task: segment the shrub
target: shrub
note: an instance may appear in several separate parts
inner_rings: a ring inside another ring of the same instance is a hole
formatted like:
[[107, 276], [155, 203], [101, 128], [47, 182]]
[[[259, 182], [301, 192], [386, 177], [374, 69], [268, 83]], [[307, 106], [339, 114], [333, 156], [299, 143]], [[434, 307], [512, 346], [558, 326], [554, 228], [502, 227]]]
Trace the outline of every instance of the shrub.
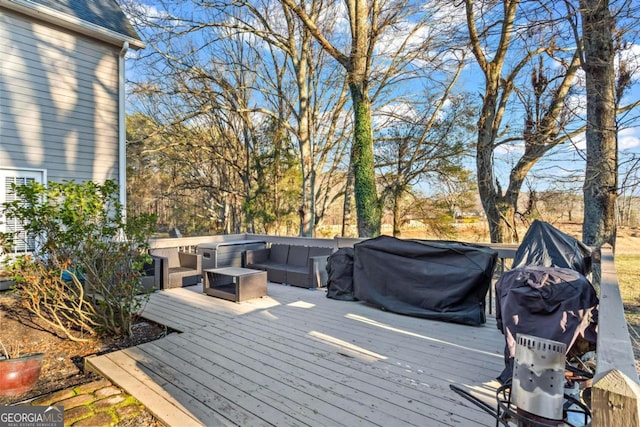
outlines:
[[156, 217], [149, 215], [125, 218], [118, 197], [118, 185], [110, 180], [102, 184], [87, 182], [79, 184], [72, 181], [60, 183], [50, 182], [47, 186], [37, 183], [15, 186], [16, 200], [4, 204], [5, 216], [21, 220], [29, 238], [35, 239], [35, 249], [32, 254], [17, 257], [8, 266], [17, 292], [21, 293], [25, 307], [72, 340], [83, 340], [88, 335], [99, 333], [121, 336], [131, 334], [131, 326], [146, 300], [145, 296], [139, 297], [143, 262], [149, 261], [148, 240], [153, 231]]

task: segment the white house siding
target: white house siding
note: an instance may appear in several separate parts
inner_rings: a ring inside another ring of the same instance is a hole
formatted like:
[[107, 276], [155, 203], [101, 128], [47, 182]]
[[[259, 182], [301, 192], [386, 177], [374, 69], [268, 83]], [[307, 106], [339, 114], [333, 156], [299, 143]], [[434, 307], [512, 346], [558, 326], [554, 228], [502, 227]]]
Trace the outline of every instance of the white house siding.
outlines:
[[46, 169], [48, 179], [57, 181], [65, 179], [101, 181], [118, 178], [118, 48], [0, 8], [0, 167]]

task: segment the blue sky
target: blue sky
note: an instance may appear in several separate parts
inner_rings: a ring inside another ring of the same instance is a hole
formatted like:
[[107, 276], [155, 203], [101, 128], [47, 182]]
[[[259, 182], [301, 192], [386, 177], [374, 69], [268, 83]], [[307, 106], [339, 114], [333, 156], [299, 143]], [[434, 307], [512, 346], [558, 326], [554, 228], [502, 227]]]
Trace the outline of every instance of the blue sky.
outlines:
[[[576, 137], [571, 144], [566, 144], [554, 150], [552, 154], [538, 165], [531, 176], [542, 175], [559, 178], [563, 176], [578, 173], [583, 166], [582, 156], [580, 152], [585, 146], [584, 137]], [[618, 133], [621, 158], [631, 155], [640, 155], [640, 122], [638, 118], [640, 112], [638, 108], [626, 115], [624, 126]], [[631, 43], [628, 52], [629, 58], [633, 58], [632, 63], [634, 84], [628, 92], [622, 104], [630, 103], [640, 99], [640, 63], [638, 59], [640, 55], [640, 45]], [[510, 164], [518, 155], [520, 149], [517, 145], [502, 149], [498, 149], [495, 154], [498, 171], [504, 182], [510, 168]], [[466, 90], [473, 96], [478, 96], [482, 89], [482, 77], [477, 68], [473, 66], [469, 66], [460, 80]], [[139, 7], [144, 7], [146, 16], [156, 16], [164, 19], [166, 15], [153, 0], [134, 0]], [[129, 64], [129, 77], [139, 77], [139, 73], [144, 72], [139, 66], [133, 67], [130, 59]], [[572, 98], [571, 103], [579, 109], [585, 106], [584, 96]], [[513, 128], [521, 127], [522, 118], [514, 116], [510, 120]], [[388, 46], [394, 46], [393, 36], [388, 34], [384, 39], [384, 44]], [[183, 11], [190, 8], [190, 2], [183, 2], [179, 6]], [[471, 158], [468, 165], [471, 169], [475, 168]], [[451, 14], [451, 22], [455, 21], [454, 14]], [[539, 186], [544, 182], [541, 178]], [[582, 84], [581, 80], [576, 84]]]

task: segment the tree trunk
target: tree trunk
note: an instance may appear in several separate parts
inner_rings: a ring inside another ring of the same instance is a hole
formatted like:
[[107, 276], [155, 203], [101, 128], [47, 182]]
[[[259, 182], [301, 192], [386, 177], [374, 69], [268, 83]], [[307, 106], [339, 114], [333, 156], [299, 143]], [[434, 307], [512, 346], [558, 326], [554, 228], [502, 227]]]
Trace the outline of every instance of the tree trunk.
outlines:
[[498, 201], [498, 209], [500, 213], [500, 221], [498, 226], [499, 230], [498, 235], [500, 239], [499, 242], [504, 243], [518, 243], [518, 235], [516, 225], [515, 217], [517, 202], [517, 198], [515, 202], [506, 197]]
[[[299, 125], [299, 146], [301, 162], [302, 176], [302, 184], [300, 214], [300, 236], [313, 237], [314, 227], [314, 198], [315, 192], [313, 174], [314, 163], [311, 143], [310, 130], [308, 116], [308, 87], [306, 84], [306, 72], [304, 76], [305, 84], [301, 87], [299, 83], [301, 94], [299, 104], [299, 112], [300, 116]], [[303, 87], [307, 92], [302, 96]]]
[[498, 96], [498, 78], [491, 73], [486, 73], [487, 84], [480, 116], [478, 123], [478, 141], [476, 155], [476, 163], [479, 195], [487, 218], [492, 243], [500, 243], [504, 241], [506, 227], [502, 224], [500, 210], [498, 205], [502, 195], [500, 189], [496, 189], [497, 180], [494, 173], [493, 163], [495, 114]]
[[393, 237], [399, 237], [401, 233], [401, 228], [400, 207], [400, 198], [401, 200], [400, 194], [401, 193], [394, 189], [393, 198]]
[[351, 160], [354, 177], [354, 189], [356, 204], [358, 237], [374, 237], [380, 235], [381, 217], [381, 210], [377, 194], [374, 164], [372, 127], [371, 120], [371, 107], [367, 92], [361, 89], [361, 85], [353, 81], [353, 76], [349, 75], [350, 81], [349, 85], [352, 98], [354, 113], [354, 137], [351, 154]]
[[352, 200], [353, 180], [353, 174], [351, 164], [349, 164], [346, 180], [344, 194], [343, 212], [342, 221], [342, 228], [341, 235], [345, 237], [353, 237], [349, 231], [349, 227], [352, 223], [352, 205], [351, 198]]
[[615, 86], [614, 53], [612, 33], [614, 21], [608, 8], [608, 3], [600, 0], [580, 0], [580, 8], [582, 17], [584, 48], [584, 60], [583, 67], [585, 72], [587, 95], [587, 117], [586, 136], [587, 156], [585, 178], [583, 189], [584, 203], [583, 242], [588, 245], [599, 246], [609, 242], [615, 249], [616, 228], [615, 215], [615, 203], [617, 196], [617, 144], [615, 114]]
[[291, 38], [289, 44], [290, 53], [294, 66], [298, 91], [298, 138], [302, 177], [301, 200], [299, 211], [300, 218], [299, 233], [300, 237], [313, 237], [314, 231], [315, 202], [314, 173], [315, 166], [310, 123], [310, 100], [309, 75], [310, 71], [309, 56], [311, 36], [305, 33], [298, 48], [295, 37]]
[[[508, 126], [502, 124], [509, 107], [509, 98], [521, 82], [518, 78], [519, 73], [527, 68], [532, 59], [543, 53], [544, 47], [525, 46], [520, 57], [518, 51], [523, 45], [510, 45], [516, 19], [516, 13], [521, 2], [517, 0], [505, 0], [501, 2], [481, 2], [497, 12], [501, 8], [501, 19], [496, 18], [492, 23], [484, 21], [486, 14], [477, 20], [475, 12], [483, 10], [472, 0], [465, 0], [467, 22], [472, 50], [485, 78], [482, 108], [477, 124], [478, 130], [476, 161], [479, 194], [488, 220], [491, 242], [496, 243], [514, 242], [518, 240], [515, 218], [517, 203], [523, 181], [532, 167], [551, 149], [564, 141], [564, 137], [559, 137], [563, 112], [566, 98], [572, 85], [578, 66], [578, 57], [574, 55], [559, 85], [548, 90], [553, 90], [549, 103], [539, 101], [548, 98], [539, 89], [546, 90], [544, 85], [530, 88], [519, 88], [520, 93], [535, 95], [536, 105], [546, 107], [532, 112], [531, 128], [524, 131], [525, 152], [511, 171], [507, 190], [503, 191], [494, 170], [494, 157], [496, 148], [502, 143], [498, 135], [508, 133]], [[539, 73], [544, 78], [544, 68], [540, 59]], [[510, 46], [514, 56], [506, 61]], [[475, 22], [484, 23], [479, 32]], [[502, 71], [506, 64], [512, 68], [508, 71]], [[491, 40], [499, 31], [502, 37]], [[493, 59], [489, 60], [486, 52], [491, 52]], [[492, 46], [494, 40], [498, 41], [498, 45]]]

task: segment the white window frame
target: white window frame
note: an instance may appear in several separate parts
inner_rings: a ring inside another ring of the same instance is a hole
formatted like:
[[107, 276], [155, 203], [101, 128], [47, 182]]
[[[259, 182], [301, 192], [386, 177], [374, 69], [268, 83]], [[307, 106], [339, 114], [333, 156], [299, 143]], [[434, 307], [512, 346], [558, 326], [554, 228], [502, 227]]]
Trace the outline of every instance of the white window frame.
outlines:
[[[6, 232], [20, 226], [17, 224], [8, 225], [7, 222], [9, 222], [5, 217], [1, 207], [4, 202], [8, 201], [10, 180], [23, 180], [19, 184], [32, 180], [39, 183], [46, 183], [46, 170], [40, 169], [22, 168], [0, 168], [0, 232]], [[27, 242], [18, 243], [18, 247], [14, 247], [9, 255], [12, 256], [29, 253]], [[1, 256], [0, 261], [2, 261]]]

